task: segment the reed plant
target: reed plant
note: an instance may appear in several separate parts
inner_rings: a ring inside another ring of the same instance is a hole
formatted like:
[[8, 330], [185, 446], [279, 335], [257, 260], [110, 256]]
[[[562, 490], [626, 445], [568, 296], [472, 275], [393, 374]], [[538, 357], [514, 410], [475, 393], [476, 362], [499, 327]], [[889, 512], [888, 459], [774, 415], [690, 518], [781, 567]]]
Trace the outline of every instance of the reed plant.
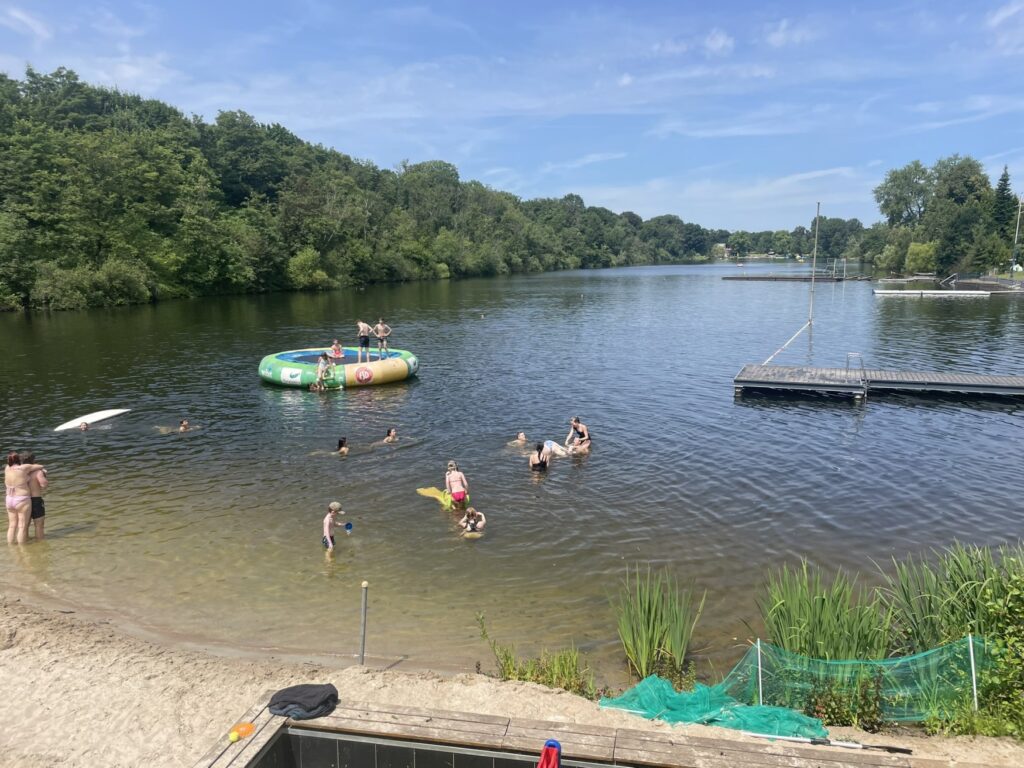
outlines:
[[768, 576], [764, 597], [758, 602], [770, 641], [788, 652], [825, 660], [877, 659], [885, 657], [888, 649], [891, 615], [875, 592], [859, 589], [856, 580], [841, 570], [828, 582], [821, 571], [804, 560], [798, 569], [786, 565]]
[[958, 640], [969, 634], [985, 636], [993, 627], [988, 614], [985, 595], [999, 594], [1005, 577], [999, 562], [1013, 563], [1012, 550], [1004, 549], [999, 557], [988, 547], [967, 546], [957, 543], [929, 559], [909, 557], [901, 562], [894, 560], [893, 573], [884, 575], [886, 581], [879, 591], [881, 598], [893, 617], [893, 650], [899, 654], [918, 653]]
[[704, 608], [706, 592], [697, 601], [694, 587], [682, 587], [666, 568], [654, 573], [648, 564], [644, 573], [637, 564], [631, 576], [628, 568], [619, 594], [611, 601], [616, 614], [618, 633], [630, 669], [640, 680], [652, 674], [661, 674], [671, 680], [678, 687], [692, 687], [693, 673], [687, 667], [686, 658], [695, 628]]
[[539, 657], [519, 657], [513, 646], [502, 645], [490, 637], [487, 631], [483, 613], [477, 613], [477, 621], [482, 637], [489, 645], [494, 655], [498, 679], [505, 681], [511, 680], [538, 683], [548, 687], [561, 689], [593, 699], [597, 698], [598, 693], [592, 672], [579, 650], [573, 647], [552, 652], [543, 649]]

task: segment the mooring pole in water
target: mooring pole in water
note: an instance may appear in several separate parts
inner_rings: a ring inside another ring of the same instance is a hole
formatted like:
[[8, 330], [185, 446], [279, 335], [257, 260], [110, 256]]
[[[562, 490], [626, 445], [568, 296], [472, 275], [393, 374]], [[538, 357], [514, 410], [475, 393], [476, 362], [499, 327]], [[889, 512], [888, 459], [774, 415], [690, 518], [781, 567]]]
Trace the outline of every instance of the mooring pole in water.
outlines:
[[978, 711], [978, 700], [976, 674], [975, 655], [973, 645], [973, 634], [968, 634], [969, 649], [969, 653], [971, 668], [971, 672], [973, 699], [973, 705], [974, 711]]
[[810, 284], [809, 299], [809, 308], [808, 323], [813, 324], [814, 289], [816, 270], [816, 260], [818, 241], [818, 234], [820, 214], [820, 200], [817, 204], [814, 233], [814, 242], [812, 260], [812, 272]]
[[758, 690], [758, 701], [759, 705], [763, 705], [762, 673], [762, 664], [761, 641], [758, 637], [756, 645], [757, 649]]
[[360, 666], [364, 664], [365, 654], [366, 626], [369, 582], [365, 580], [362, 583], [361, 620], [360, 639], [359, 662]]

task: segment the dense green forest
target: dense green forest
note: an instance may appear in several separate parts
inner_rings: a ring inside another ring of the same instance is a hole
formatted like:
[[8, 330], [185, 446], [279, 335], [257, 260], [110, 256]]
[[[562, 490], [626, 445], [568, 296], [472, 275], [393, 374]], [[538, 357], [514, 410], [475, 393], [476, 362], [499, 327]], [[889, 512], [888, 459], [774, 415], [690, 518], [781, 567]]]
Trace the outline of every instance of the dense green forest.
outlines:
[[[463, 182], [453, 164], [434, 161], [382, 169], [329, 148], [304, 142], [279, 124], [263, 125], [242, 111], [221, 112], [211, 124], [158, 101], [82, 83], [74, 72], [63, 68], [47, 75], [28, 69], [22, 81], [0, 74], [0, 309], [71, 309], [212, 294], [322, 289], [379, 282], [709, 260], [724, 242], [739, 256], [753, 252], [810, 253], [813, 222], [790, 231], [734, 232], [708, 229], [672, 214], [644, 220], [636, 214], [586, 206], [578, 195], [528, 201], [473, 181]], [[906, 183], [886, 181], [878, 202], [890, 222], [865, 229], [857, 219], [822, 218], [819, 223], [819, 253], [822, 258], [853, 257], [896, 269], [923, 264], [922, 249], [943, 269], [956, 261], [946, 257], [970, 238], [970, 264], [995, 263], [1005, 240], [1000, 229], [978, 230], [1006, 217], [994, 212], [1001, 197], [969, 172], [978, 162], [954, 157]]]
[[881, 269], [897, 272], [971, 273], [1006, 270], [1012, 258], [1018, 214], [1018, 200], [1011, 190], [1009, 171], [1005, 166], [994, 190], [982, 164], [973, 158], [954, 155], [939, 160], [929, 169], [918, 161], [888, 172], [884, 180], [874, 191], [881, 212], [887, 219], [864, 233], [861, 254]]

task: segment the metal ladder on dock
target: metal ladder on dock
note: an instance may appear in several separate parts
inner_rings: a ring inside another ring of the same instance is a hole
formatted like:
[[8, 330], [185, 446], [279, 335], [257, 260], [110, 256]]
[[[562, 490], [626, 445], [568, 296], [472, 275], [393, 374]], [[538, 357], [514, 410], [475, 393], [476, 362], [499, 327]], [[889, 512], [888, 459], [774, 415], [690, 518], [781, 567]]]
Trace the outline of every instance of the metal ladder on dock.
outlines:
[[854, 394], [855, 401], [863, 401], [867, 399], [867, 393], [868, 389], [866, 371], [861, 353], [857, 352], [847, 352], [846, 357], [846, 373], [848, 378], [851, 378], [852, 364], [854, 360], [859, 361], [859, 374], [858, 378], [861, 389], [859, 394]]

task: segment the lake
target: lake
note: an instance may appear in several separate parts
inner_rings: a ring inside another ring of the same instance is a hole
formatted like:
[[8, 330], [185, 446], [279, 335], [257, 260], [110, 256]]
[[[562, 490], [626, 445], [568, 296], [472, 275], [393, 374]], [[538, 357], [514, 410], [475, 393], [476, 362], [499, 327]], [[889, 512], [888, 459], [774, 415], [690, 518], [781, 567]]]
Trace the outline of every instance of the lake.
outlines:
[[[603, 681], [626, 681], [609, 600], [631, 564], [667, 564], [679, 579], [709, 593], [695, 642], [720, 672], [758, 631], [756, 600], [769, 569], [804, 557], [827, 568], [859, 569], [872, 584], [874, 564], [961, 540], [991, 546], [1020, 536], [1022, 406], [1015, 402], [879, 395], [866, 402], [733, 395], [732, 378], [745, 363], [764, 361], [806, 321], [808, 284], [722, 281], [735, 265], [632, 268], [376, 287], [327, 293], [215, 298], [104, 311], [0, 316], [5, 354], [0, 379], [7, 395], [0, 430], [5, 448], [33, 449], [50, 470], [46, 543], [0, 550], [0, 581], [113, 616], [161, 637], [307, 657], [354, 653], [358, 647], [360, 582], [370, 581], [369, 655], [468, 668], [491, 661], [475, 620], [482, 611], [492, 636], [527, 653], [574, 643], [585, 651]], [[775, 359], [780, 364], [844, 365], [847, 351], [861, 353], [868, 367], [1006, 373], [1024, 372], [1024, 304], [1009, 298], [945, 300], [875, 298], [867, 281], [816, 286], [814, 335], [804, 334]], [[408, 382], [319, 395], [262, 384], [256, 368], [265, 353], [355, 339], [355, 320], [381, 317], [395, 328], [391, 343], [420, 357], [419, 377]], [[415, 489], [442, 485], [447, 460], [456, 459], [470, 480], [473, 504], [488, 516], [487, 536], [473, 543], [458, 538], [454, 518]], [[521, 429], [532, 439], [564, 440], [573, 414], [589, 425], [595, 444], [590, 456], [557, 460], [544, 477], [528, 471], [525, 453], [506, 444]], [[355, 527], [327, 562], [319, 541], [325, 506], [337, 498]], [[53, 427], [80, 414], [116, 406], [133, 410], [86, 433], [53, 433]], [[188, 434], [164, 434], [184, 417], [201, 428]], [[806, 269], [776, 264], [747, 266], [748, 273]], [[345, 459], [328, 453], [343, 435], [353, 448]], [[390, 426], [399, 429], [397, 446], [375, 445]]]

